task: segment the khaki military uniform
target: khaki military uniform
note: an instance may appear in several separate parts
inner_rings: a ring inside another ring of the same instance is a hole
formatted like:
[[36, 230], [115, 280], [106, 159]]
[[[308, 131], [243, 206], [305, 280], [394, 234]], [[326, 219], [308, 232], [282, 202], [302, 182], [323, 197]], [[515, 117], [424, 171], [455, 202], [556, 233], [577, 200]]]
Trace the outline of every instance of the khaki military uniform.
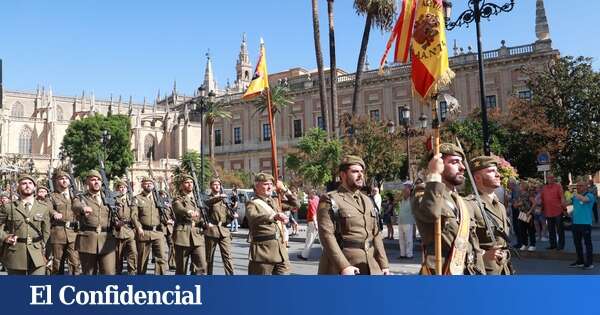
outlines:
[[[7, 270], [9, 275], [45, 275], [46, 258], [44, 254], [44, 247], [49, 238], [50, 231], [49, 210], [49, 205], [32, 199], [32, 204], [28, 207], [21, 199], [5, 205], [0, 208], [0, 242], [0, 261]], [[17, 235], [17, 244], [11, 245], [4, 242], [10, 234]]]
[[200, 275], [206, 274], [206, 262], [205, 241], [202, 228], [205, 223], [202, 219], [201, 216], [195, 219], [192, 218], [192, 212], [199, 211], [194, 197], [192, 193], [175, 198], [173, 205], [173, 209], [175, 216], [175, 222], [173, 238], [175, 249], [176, 274], [182, 275], [187, 274], [187, 266], [186, 259], [190, 257], [192, 266], [191, 270], [193, 274]]
[[474, 210], [465, 202], [461, 202], [467, 209], [459, 209], [458, 204], [458, 198], [462, 198], [458, 193], [450, 191], [447, 186], [440, 182], [427, 182], [423, 193], [415, 195], [413, 199], [412, 210], [417, 226], [422, 238], [423, 252], [425, 263], [421, 272], [423, 274], [435, 274], [435, 266], [434, 227], [436, 218], [441, 216], [442, 233], [441, 237], [443, 274], [448, 274], [448, 264], [451, 251], [459, 229], [459, 218], [461, 211], [468, 211], [470, 218], [469, 225], [468, 244], [465, 244], [466, 248], [466, 253], [464, 259], [464, 268], [463, 273], [467, 275], [485, 274], [485, 269], [482, 256], [483, 253], [479, 247], [475, 226], [474, 218]]
[[[168, 249], [168, 256], [167, 260], [168, 266], [170, 270], [176, 270], [175, 254], [173, 238], [174, 230], [174, 224], [166, 224], [166, 230], [165, 237]], [[169, 205], [166, 210], [167, 210], [167, 215], [171, 220], [175, 221], [175, 215], [173, 209], [171, 205]]]
[[[114, 275], [116, 271], [115, 268], [116, 258], [115, 254], [116, 242], [112, 232], [111, 221], [111, 214], [109, 209], [102, 201], [100, 192], [94, 195], [88, 192], [80, 199], [74, 199], [73, 203], [73, 207], [78, 214], [80, 219], [79, 233], [76, 247], [79, 252], [82, 268], [82, 274], [89, 275], [95, 274], [110, 275]], [[89, 215], [85, 215], [83, 209], [86, 205], [93, 210]]]
[[[66, 260], [69, 266], [69, 273], [72, 275], [79, 274], [81, 266], [80, 265], [79, 254], [76, 249], [76, 241], [79, 229], [79, 214], [75, 212], [72, 206], [72, 200], [69, 191], [65, 190], [64, 192], [56, 192], [52, 193], [50, 198], [52, 206], [50, 213], [51, 230], [50, 237], [50, 242], [52, 249], [53, 260], [52, 265], [53, 274], [64, 274], [64, 265]], [[52, 217], [58, 213], [62, 214], [62, 220], [57, 220]]]
[[378, 225], [378, 213], [369, 197], [359, 191], [353, 192], [341, 185], [337, 190], [329, 193], [320, 199], [317, 215], [319, 235], [323, 252], [319, 263], [318, 274], [340, 274], [343, 269], [353, 266], [359, 269], [361, 275], [373, 275], [382, 274], [382, 269], [389, 268], [381, 234]]
[[510, 234], [510, 224], [507, 217], [507, 213], [503, 204], [499, 202], [495, 194], [493, 199], [485, 195], [481, 195], [481, 200], [491, 224], [491, 228], [495, 234], [495, 242], [492, 241], [487, 232], [486, 224], [474, 195], [470, 195], [466, 200], [474, 210], [474, 217], [476, 225], [476, 230], [481, 250], [487, 250], [495, 247], [503, 249], [505, 258], [500, 260], [484, 261], [486, 274], [495, 275], [509, 275], [514, 273], [510, 260], [510, 252], [508, 249], [509, 244], [505, 238]]
[[[246, 203], [246, 215], [250, 229], [249, 234], [250, 243], [249, 254], [249, 262], [248, 273], [252, 275], [282, 275], [289, 274], [290, 270], [289, 256], [284, 238], [284, 225], [279, 221], [274, 220], [275, 214], [283, 210], [277, 205], [278, 201], [270, 197], [263, 198], [256, 196]], [[295, 207], [299, 207], [300, 205], [295, 196], [288, 192], [284, 195], [287, 200], [282, 201], [291, 206]]]
[[143, 192], [136, 196], [136, 200], [139, 226], [144, 230], [144, 236], [138, 234], [137, 239], [138, 261], [138, 274], [146, 274], [150, 250], [155, 260], [155, 266], [154, 275], [164, 275], [168, 272], [165, 233], [166, 228], [161, 220], [160, 212], [157, 206], [152, 193], [147, 193]]
[[137, 257], [138, 255], [135, 237], [135, 231], [139, 226], [137, 210], [136, 206], [132, 204], [132, 201], [128, 200], [127, 195], [122, 195], [117, 198], [117, 205], [120, 228], [115, 228], [113, 234], [116, 239], [116, 250], [115, 254], [116, 258], [116, 273], [121, 275], [123, 267], [123, 259], [126, 259], [127, 263], [127, 271], [129, 275], [135, 275], [137, 272]]
[[209, 199], [206, 202], [209, 208], [208, 213], [210, 226], [205, 230], [206, 249], [207, 269], [207, 274], [212, 275], [213, 273], [213, 269], [214, 255], [218, 244], [219, 248], [226, 275], [233, 275], [233, 268], [231, 254], [231, 235], [230, 231], [227, 227], [227, 223], [233, 219], [230, 215], [230, 213], [222, 197], [211, 195]]

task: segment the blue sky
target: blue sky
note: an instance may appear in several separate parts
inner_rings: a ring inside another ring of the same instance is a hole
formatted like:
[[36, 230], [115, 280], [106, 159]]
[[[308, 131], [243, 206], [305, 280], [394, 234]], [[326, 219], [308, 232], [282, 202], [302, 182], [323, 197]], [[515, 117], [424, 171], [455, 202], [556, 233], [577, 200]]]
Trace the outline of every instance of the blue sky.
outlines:
[[[180, 92], [191, 94], [201, 84], [204, 74], [205, 54], [210, 48], [215, 74], [220, 86], [224, 86], [227, 79], [235, 81], [235, 64], [243, 31], [247, 33], [251, 62], [256, 63], [259, 38], [263, 37], [266, 42], [269, 72], [276, 72], [299, 66], [309, 69], [316, 68], [314, 49], [310, 0], [257, 0], [253, 1], [237, 0], [204, 1], [180, 0], [165, 1], [151, 0], [52, 0], [2, 0], [0, 4], [0, 57], [4, 62], [4, 86], [11, 90], [34, 90], [39, 85], [52, 86], [54, 94], [70, 96], [93, 92], [99, 98], [122, 95], [127, 99], [131, 94], [137, 102], [146, 97], [154, 99], [159, 89], [162, 94], [171, 90], [174, 79]], [[545, 4], [554, 47], [560, 50], [563, 55], [584, 55], [594, 58], [594, 68], [600, 68], [600, 43], [594, 36], [599, 35], [596, 20], [600, 14], [600, 1], [568, 0], [546, 0]], [[518, 0], [515, 9], [483, 22], [484, 50], [498, 49], [501, 40], [506, 40], [508, 47], [535, 42], [535, 0]], [[338, 67], [354, 73], [365, 18], [355, 15], [351, 0], [337, 0], [335, 4], [337, 57]], [[376, 66], [389, 35], [374, 29], [371, 33], [368, 54], [372, 68]], [[472, 46], [475, 50], [475, 25], [468, 28], [455, 29], [447, 34], [450, 44], [455, 40], [462, 47]], [[320, 0], [321, 30], [325, 61], [328, 65], [328, 37], [326, 1]], [[467, 0], [454, 0], [455, 16], [466, 7]]]

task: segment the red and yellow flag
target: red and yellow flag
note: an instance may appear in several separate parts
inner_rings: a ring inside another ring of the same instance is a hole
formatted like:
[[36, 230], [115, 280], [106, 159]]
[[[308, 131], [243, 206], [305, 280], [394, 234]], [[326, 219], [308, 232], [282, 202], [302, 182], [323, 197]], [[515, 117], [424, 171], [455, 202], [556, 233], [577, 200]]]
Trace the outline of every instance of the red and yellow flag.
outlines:
[[261, 38], [260, 50], [260, 54], [258, 62], [255, 69], [255, 72], [249, 86], [248, 87], [242, 98], [244, 100], [249, 100], [254, 98], [259, 95], [265, 90], [269, 88], [269, 85], [267, 69], [265, 49], [263, 40]]
[[394, 62], [399, 63], [407, 63], [409, 58], [409, 54], [413, 28], [417, 0], [402, 0], [402, 6], [401, 13], [396, 23], [389, 39], [387, 43], [385, 52], [381, 59], [379, 69], [380, 67], [380, 73], [383, 69], [384, 64], [393, 43], [395, 42]]
[[439, 87], [450, 83], [455, 74], [449, 67], [447, 41], [446, 41], [444, 12], [443, 7], [442, 0], [420, 0], [417, 4], [412, 42], [411, 56], [412, 60], [412, 80], [414, 90], [424, 99], [437, 92]]

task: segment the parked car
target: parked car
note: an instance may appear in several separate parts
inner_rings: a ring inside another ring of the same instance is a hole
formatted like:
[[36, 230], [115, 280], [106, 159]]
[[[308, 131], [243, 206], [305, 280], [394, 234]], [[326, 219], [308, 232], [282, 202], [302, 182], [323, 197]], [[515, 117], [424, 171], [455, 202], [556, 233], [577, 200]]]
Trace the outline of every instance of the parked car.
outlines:
[[[246, 216], [246, 202], [250, 200], [254, 195], [254, 191], [251, 189], [237, 189], [238, 197], [238, 206], [237, 210], [238, 216], [238, 220], [239, 224], [243, 227], [248, 227], [248, 222]], [[224, 193], [231, 195], [232, 193], [232, 189], [223, 189]]]

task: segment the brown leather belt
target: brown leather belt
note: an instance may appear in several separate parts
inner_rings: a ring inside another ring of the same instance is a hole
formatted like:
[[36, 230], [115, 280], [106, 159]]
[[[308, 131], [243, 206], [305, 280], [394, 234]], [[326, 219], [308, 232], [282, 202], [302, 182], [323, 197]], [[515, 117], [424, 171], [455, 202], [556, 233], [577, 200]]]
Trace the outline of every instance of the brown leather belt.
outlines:
[[275, 240], [279, 238], [277, 233], [272, 235], [257, 236], [253, 236], [252, 238], [252, 241], [255, 242], [262, 242], [271, 240]]
[[35, 238], [27, 237], [23, 238], [21, 237], [17, 238], [17, 242], [20, 243], [25, 243], [30, 244], [39, 242], [43, 241], [43, 238], [40, 236]]
[[75, 221], [55, 221], [57, 222], [52, 222], [51, 226], [53, 227], [57, 226], [61, 227], [63, 226], [69, 229], [78, 229], [79, 227], [79, 222]]
[[109, 228], [108, 227], [104, 227], [96, 226], [98, 227], [92, 226], [82, 226], [80, 229], [80, 231], [85, 231], [101, 233], [102, 232], [108, 232]]
[[343, 243], [343, 247], [346, 248], [362, 249], [367, 250], [373, 247], [372, 241], [358, 241], [348, 240], [344, 240]]
[[162, 232], [162, 225], [158, 225], [152, 226], [142, 224], [142, 229], [145, 231], [151, 231], [155, 232], [158, 231]]

